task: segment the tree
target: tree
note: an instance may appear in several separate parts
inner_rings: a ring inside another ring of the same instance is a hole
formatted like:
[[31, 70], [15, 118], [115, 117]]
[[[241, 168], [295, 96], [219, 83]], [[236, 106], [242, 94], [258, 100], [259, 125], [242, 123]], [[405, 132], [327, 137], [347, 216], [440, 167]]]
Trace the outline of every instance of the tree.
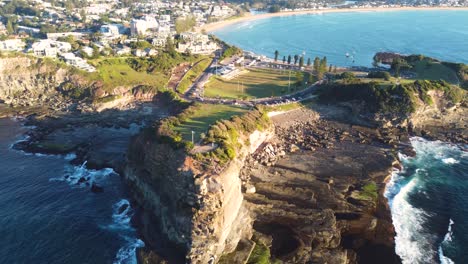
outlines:
[[330, 64], [328, 72], [332, 72], [332, 65]]
[[318, 74], [320, 67], [320, 59], [319, 57], [315, 57], [313, 64], [313, 69], [316, 75], [317, 74]]
[[288, 59], [287, 60], [288, 64], [291, 64], [291, 55], [288, 55]]
[[297, 55], [294, 55], [294, 65], [296, 65], [299, 59], [299, 55], [295, 54]]
[[286, 62], [286, 56], [283, 56], [283, 64], [287, 63]]
[[276, 62], [278, 58], [279, 54], [279, 52], [277, 49], [274, 54], [275, 56], [275, 60], [274, 58], [275, 62]]
[[304, 65], [304, 58], [305, 57], [301, 56], [299, 62], [299, 67], [301, 67], [301, 69]]
[[279, 5], [273, 5], [268, 9], [269, 13], [277, 13], [281, 11], [281, 9]]
[[175, 28], [178, 34], [179, 33], [180, 33], [192, 30], [193, 28], [196, 24], [196, 20], [194, 16], [188, 16], [184, 18], [178, 18], [175, 23]]
[[309, 57], [307, 61], [307, 66], [310, 67], [311, 65], [311, 60]]
[[9, 18], [7, 24], [6, 28], [8, 33], [10, 34], [14, 33], [14, 30], [13, 25], [10, 19]]
[[168, 53], [173, 54], [176, 52], [175, 49], [175, 48], [172, 38], [168, 36], [166, 40], [166, 44], [165, 49]]
[[327, 70], [327, 58], [325, 55], [325, 58], [324, 56], [320, 62], [320, 72], [325, 73]]

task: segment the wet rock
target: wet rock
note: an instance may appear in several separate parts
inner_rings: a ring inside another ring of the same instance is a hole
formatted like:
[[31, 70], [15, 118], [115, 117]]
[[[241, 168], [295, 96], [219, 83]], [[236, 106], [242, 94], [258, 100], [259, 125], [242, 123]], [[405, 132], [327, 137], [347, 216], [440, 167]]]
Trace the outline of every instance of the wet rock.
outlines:
[[78, 181], [77, 180], [77, 184], [80, 184], [86, 182], [86, 179], [84, 177], [80, 177]]
[[91, 186], [91, 192], [96, 193], [102, 193], [104, 190], [104, 188], [94, 183]]

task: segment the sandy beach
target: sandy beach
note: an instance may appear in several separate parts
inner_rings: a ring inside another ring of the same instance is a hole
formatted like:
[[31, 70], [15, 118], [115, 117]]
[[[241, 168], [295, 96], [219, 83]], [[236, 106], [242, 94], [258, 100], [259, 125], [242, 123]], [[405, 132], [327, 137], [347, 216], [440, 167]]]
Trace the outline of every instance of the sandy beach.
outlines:
[[268, 13], [255, 15], [247, 14], [242, 17], [237, 18], [208, 24], [206, 24], [198, 28], [198, 32], [204, 30], [209, 33], [215, 31], [232, 24], [243, 22], [252, 21], [260, 19], [264, 19], [274, 17], [289, 16], [296, 15], [317, 14], [328, 13], [351, 12], [377, 12], [400, 11], [416, 11], [439, 10], [468, 10], [468, 7], [397, 7], [385, 8], [338, 8], [330, 9], [312, 10], [292, 11], [273, 13]]

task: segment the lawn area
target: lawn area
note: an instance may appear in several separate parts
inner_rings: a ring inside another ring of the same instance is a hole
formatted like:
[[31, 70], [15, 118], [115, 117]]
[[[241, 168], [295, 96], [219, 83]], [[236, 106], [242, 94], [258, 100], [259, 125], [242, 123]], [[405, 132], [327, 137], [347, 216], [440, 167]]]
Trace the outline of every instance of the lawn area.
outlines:
[[[234, 99], [243, 98], [261, 98], [275, 96], [279, 96], [288, 93], [288, 88], [289, 72], [287, 71], [264, 69], [248, 69], [248, 72], [230, 80], [225, 80], [220, 77], [214, 76], [205, 86], [205, 96], [210, 97], [217, 97]], [[291, 72], [291, 92], [294, 91], [304, 89], [305, 85], [302, 83], [302, 79], [304, 79], [304, 73], [301, 72], [299, 80], [301, 83], [300, 87], [296, 87], [296, 83], [298, 79], [296, 76], [296, 72]]]
[[239, 115], [247, 111], [247, 109], [241, 107], [228, 105], [222, 105], [202, 104], [191, 118], [174, 129], [181, 133], [184, 139], [184, 140], [191, 141], [191, 131], [195, 131], [195, 142], [200, 141], [200, 133], [206, 133], [209, 127], [213, 124], [218, 120], [224, 119], [228, 119], [235, 115]]
[[124, 58], [107, 58], [107, 59], [96, 61], [93, 63], [96, 67], [97, 71], [89, 75], [94, 80], [99, 80], [103, 82], [105, 90], [112, 89], [118, 86], [126, 86], [147, 85], [162, 88], [167, 84], [169, 77], [162, 73], [150, 74], [146, 72], [139, 72], [130, 67]]
[[444, 80], [450, 83], [459, 84], [459, 80], [455, 71], [444, 65], [438, 62], [431, 62], [426, 59], [421, 61], [415, 62], [412, 66], [414, 67], [410, 70], [413, 71], [417, 74], [416, 79], [425, 80]]

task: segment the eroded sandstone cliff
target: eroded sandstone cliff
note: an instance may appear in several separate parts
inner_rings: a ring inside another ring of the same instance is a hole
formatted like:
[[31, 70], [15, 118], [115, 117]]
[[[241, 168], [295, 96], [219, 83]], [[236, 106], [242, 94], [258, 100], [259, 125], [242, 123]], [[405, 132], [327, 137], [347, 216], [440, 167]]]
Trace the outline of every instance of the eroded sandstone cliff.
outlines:
[[[176, 247], [189, 263], [209, 263], [218, 260], [222, 254], [234, 251], [240, 239], [245, 238], [249, 239], [252, 235], [252, 220], [249, 212], [246, 208], [241, 188], [240, 171], [244, 165], [244, 159], [273, 134], [271, 130], [257, 131], [251, 134], [242, 136], [238, 143], [242, 145], [237, 156], [222, 167], [215, 170], [199, 170], [195, 160], [182, 150], [178, 150], [166, 143], [157, 142], [144, 135], [140, 135], [131, 143], [125, 177], [130, 186], [135, 199], [142, 208], [143, 213], [140, 218], [144, 238], [154, 247]], [[161, 245], [161, 241], [165, 241], [165, 245]]]

